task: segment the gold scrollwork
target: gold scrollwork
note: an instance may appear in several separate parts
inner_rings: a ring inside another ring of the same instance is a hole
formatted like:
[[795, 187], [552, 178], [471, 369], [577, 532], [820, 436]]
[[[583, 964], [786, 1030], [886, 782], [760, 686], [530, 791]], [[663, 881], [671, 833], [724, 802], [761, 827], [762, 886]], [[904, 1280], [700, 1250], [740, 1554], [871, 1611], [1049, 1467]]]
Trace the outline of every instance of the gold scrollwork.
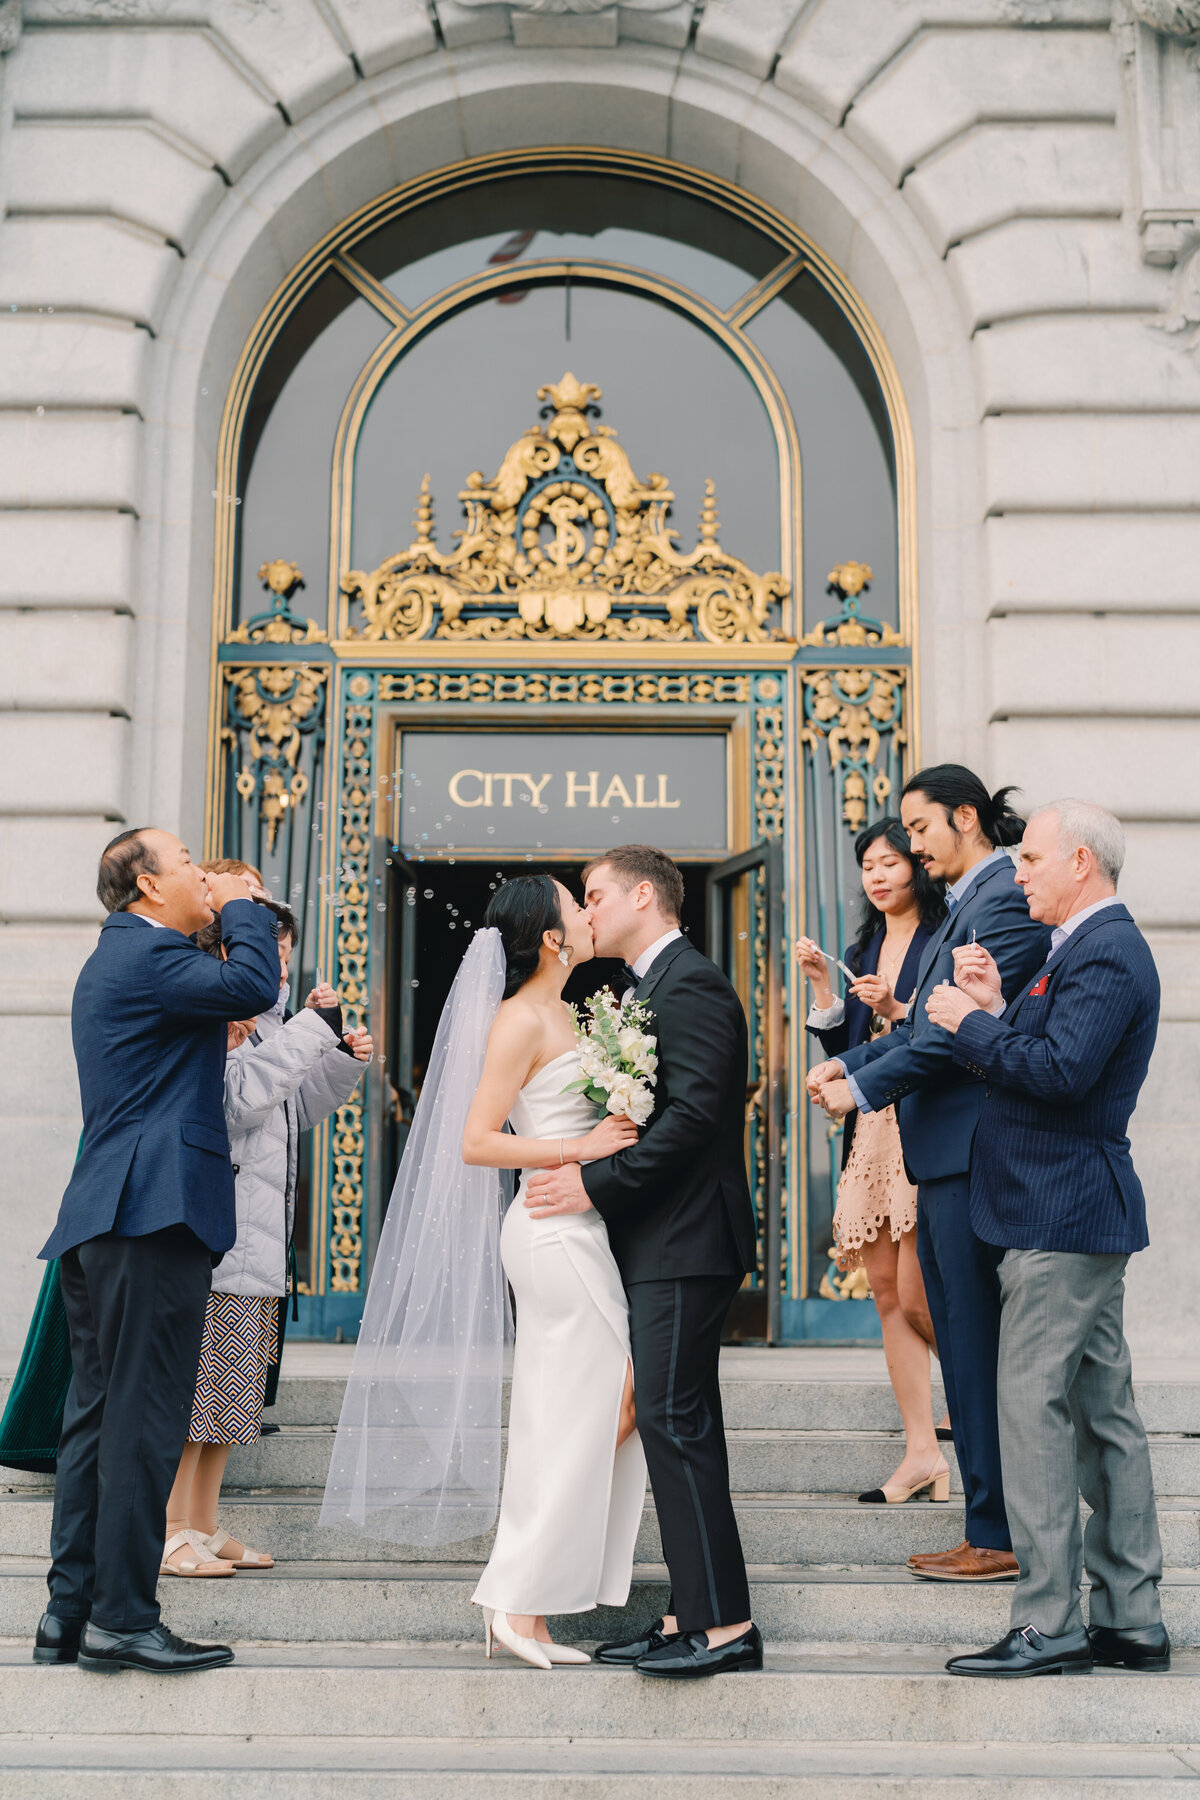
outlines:
[[790, 589], [780, 573], [760, 575], [721, 548], [714, 483], [707, 481], [697, 546], [684, 556], [666, 519], [675, 496], [661, 473], [640, 481], [613, 429], [590, 420], [602, 390], [569, 374], [537, 391], [551, 416], [512, 444], [492, 481], [476, 470], [459, 496], [467, 519], [455, 551], [442, 555], [433, 534], [433, 503], [427, 475], [419, 492], [413, 543], [370, 572], [350, 570], [341, 579], [341, 589], [357, 606], [362, 623], [347, 627], [349, 637], [370, 640], [575, 640], [635, 643], [697, 641], [733, 646], [781, 638], [771, 614]]
[[783, 711], [781, 706], [758, 706], [755, 712], [755, 752], [754, 759], [756, 837], [761, 841], [782, 836], [783, 826], [784, 758], [784, 732]]
[[871, 796], [881, 808], [893, 792], [893, 776], [881, 760], [895, 762], [907, 738], [904, 721], [904, 704], [907, 670], [894, 667], [849, 667], [805, 670], [802, 674], [804, 717], [801, 739], [814, 754], [821, 740], [826, 744], [830, 767], [840, 791], [842, 820], [853, 833], [866, 824]]
[[269, 588], [273, 597], [269, 611], [243, 622], [227, 634], [226, 642], [249, 644], [301, 644], [328, 641], [328, 633], [317, 626], [315, 619], [298, 619], [290, 609], [289, 601], [296, 588], [303, 584], [303, 575], [297, 564], [282, 558], [262, 563], [258, 571], [258, 580]]
[[901, 645], [906, 641], [903, 634], [884, 622], [860, 615], [859, 597], [874, 578], [870, 565], [849, 559], [829, 572], [827, 591], [841, 603], [838, 615], [820, 622], [799, 640], [803, 646], [826, 647], [832, 646], [869, 647]]
[[[361, 703], [348, 706], [345, 721], [340, 789], [340, 819], [334, 889], [330, 904], [336, 919], [337, 981], [347, 1027], [357, 1028], [368, 1024], [368, 960], [370, 937], [370, 905], [368, 864], [370, 841], [372, 708]], [[358, 1091], [336, 1111], [332, 1128], [332, 1171], [330, 1256], [330, 1285], [333, 1292], [359, 1291], [362, 1255], [363, 1170], [365, 1137], [362, 1094]]]
[[750, 697], [750, 678], [745, 675], [723, 676], [649, 673], [564, 675], [539, 673], [519, 674], [495, 669], [469, 673], [384, 673], [379, 676], [379, 696], [382, 701], [438, 703], [472, 702], [480, 704], [507, 702], [532, 704], [679, 703], [746, 703]]
[[243, 801], [249, 802], [258, 793], [260, 817], [267, 828], [268, 849], [273, 851], [278, 829], [289, 807], [298, 806], [308, 794], [309, 777], [298, 765], [303, 735], [314, 728], [322, 713], [328, 670], [320, 666], [293, 664], [224, 669], [224, 678], [228, 688], [230, 722], [235, 729], [247, 733], [248, 762], [238, 771], [234, 787]]

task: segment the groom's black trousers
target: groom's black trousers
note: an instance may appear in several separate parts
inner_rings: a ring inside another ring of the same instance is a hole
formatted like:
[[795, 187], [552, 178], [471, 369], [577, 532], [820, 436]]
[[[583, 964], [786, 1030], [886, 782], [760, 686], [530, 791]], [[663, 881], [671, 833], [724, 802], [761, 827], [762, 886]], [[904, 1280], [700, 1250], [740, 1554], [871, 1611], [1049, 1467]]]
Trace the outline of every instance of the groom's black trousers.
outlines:
[[628, 1289], [637, 1424], [646, 1457], [678, 1627], [688, 1632], [751, 1618], [746, 1570], [729, 1489], [729, 1471], [718, 1376], [721, 1330], [741, 1276], [697, 1276], [632, 1283]]

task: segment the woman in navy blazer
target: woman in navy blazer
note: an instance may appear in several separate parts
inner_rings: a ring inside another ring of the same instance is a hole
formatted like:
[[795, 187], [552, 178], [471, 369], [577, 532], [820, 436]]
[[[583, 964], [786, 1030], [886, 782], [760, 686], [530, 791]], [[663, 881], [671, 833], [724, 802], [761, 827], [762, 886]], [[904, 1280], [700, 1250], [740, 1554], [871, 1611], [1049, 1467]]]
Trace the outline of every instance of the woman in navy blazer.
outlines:
[[[929, 1354], [935, 1339], [916, 1252], [916, 1191], [906, 1175], [894, 1107], [885, 1107], [862, 1118], [851, 1112], [845, 1123], [834, 1233], [839, 1271], [865, 1268], [880, 1319], [889, 1369], [906, 1432], [906, 1457], [885, 1485], [859, 1496], [866, 1503], [897, 1503], [926, 1487], [935, 1500], [948, 1498], [949, 1471], [938, 1447], [930, 1401]], [[906, 1017], [924, 947], [946, 913], [940, 890], [913, 856], [901, 821], [884, 816], [859, 835], [855, 847], [865, 894], [858, 938], [845, 952], [844, 963], [858, 975], [840, 1002], [833, 999], [829, 965], [810, 939], [797, 942], [797, 959], [813, 986], [814, 1005], [807, 1024], [831, 1058], [889, 1032], [893, 1023]]]

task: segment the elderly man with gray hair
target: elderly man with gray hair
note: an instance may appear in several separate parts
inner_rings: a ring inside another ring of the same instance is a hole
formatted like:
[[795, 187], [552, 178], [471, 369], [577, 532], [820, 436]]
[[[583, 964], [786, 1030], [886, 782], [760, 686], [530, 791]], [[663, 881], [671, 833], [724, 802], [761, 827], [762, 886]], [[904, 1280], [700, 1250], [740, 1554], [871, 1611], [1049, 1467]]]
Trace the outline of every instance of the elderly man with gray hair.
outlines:
[[[1131, 1162], [1127, 1128], [1155, 1042], [1161, 991], [1150, 949], [1115, 891], [1125, 852], [1118, 819], [1089, 802], [1062, 799], [1037, 811], [1025, 829], [1016, 876], [1035, 920], [1054, 926], [1047, 962], [1006, 1007], [995, 962], [982, 944], [956, 950], [955, 984], [937, 987], [926, 1003], [931, 1021], [954, 1034], [954, 1058], [990, 1084], [973, 1149], [970, 1195], [971, 1226], [983, 1241], [1003, 1247], [998, 1389], [1001, 1454], [1010, 1528], [1020, 1569], [1007, 1636], [988, 1650], [950, 1659], [953, 1674], [1004, 1677], [1090, 1671], [1095, 1664], [1156, 1671], [1170, 1668], [1170, 1649], [1159, 1606], [1162, 1557], [1145, 1431], [1133, 1400], [1130, 1354], [1123, 1333], [1124, 1275], [1128, 1257], [1148, 1244], [1143, 1190]], [[1085, 1562], [1091, 1585], [1089, 1630], [1083, 1627], [1079, 1593]], [[1092, 1510], [1085, 1533], [1080, 1529], [1079, 1492]]]

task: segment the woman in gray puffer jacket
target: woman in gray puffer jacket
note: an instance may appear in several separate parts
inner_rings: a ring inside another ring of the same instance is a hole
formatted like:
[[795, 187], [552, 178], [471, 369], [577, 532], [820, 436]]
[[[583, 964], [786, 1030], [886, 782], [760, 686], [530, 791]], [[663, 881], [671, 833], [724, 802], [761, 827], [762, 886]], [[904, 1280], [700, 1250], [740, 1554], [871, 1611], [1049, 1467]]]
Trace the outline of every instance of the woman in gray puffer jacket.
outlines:
[[321, 1122], [351, 1097], [373, 1052], [367, 1032], [344, 1033], [337, 993], [325, 983], [315, 988], [295, 1017], [286, 1015], [288, 962], [296, 939], [296, 922], [287, 908], [265, 901], [278, 918], [282, 983], [275, 1007], [255, 1020], [231, 1027], [225, 1075], [225, 1114], [235, 1172], [237, 1240], [213, 1273], [189, 1436], [169, 1503], [162, 1573], [217, 1576], [241, 1568], [270, 1568], [273, 1558], [233, 1539], [218, 1526], [216, 1513], [226, 1462], [233, 1443], [255, 1443], [260, 1435], [267, 1371], [278, 1350], [278, 1300], [288, 1292], [288, 1250], [294, 1218], [300, 1133]]

